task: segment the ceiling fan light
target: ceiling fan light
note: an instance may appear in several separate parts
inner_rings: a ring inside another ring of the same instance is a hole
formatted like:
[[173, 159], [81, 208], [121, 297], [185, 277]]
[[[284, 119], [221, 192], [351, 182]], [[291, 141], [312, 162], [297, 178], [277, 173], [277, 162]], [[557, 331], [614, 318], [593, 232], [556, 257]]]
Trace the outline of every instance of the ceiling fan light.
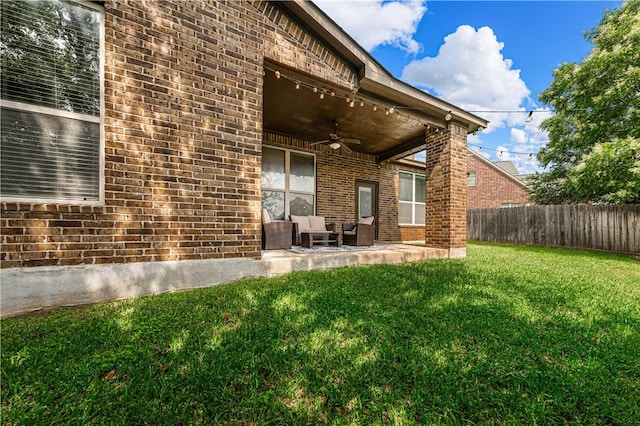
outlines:
[[329, 144], [329, 147], [335, 150], [339, 148], [340, 148], [341, 145], [337, 142], [332, 142], [334, 143]]

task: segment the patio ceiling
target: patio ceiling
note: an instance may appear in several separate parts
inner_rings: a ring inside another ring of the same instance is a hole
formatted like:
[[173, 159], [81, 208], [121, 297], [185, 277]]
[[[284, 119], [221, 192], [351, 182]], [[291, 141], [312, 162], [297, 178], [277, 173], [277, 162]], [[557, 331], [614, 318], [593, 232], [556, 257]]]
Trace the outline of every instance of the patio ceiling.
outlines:
[[[384, 161], [399, 155], [404, 156], [424, 149], [426, 127], [429, 122], [432, 129], [445, 127], [444, 120], [413, 112], [396, 110], [393, 114], [386, 114], [387, 109], [393, 105], [392, 101], [382, 99], [364, 91], [359, 91], [354, 97], [343, 88], [332, 86], [325, 82], [315, 80], [279, 66], [280, 78], [277, 78], [273, 67], [267, 67], [264, 79], [264, 130], [287, 135], [312, 142], [328, 139], [329, 133], [334, 133], [333, 120], [338, 122], [337, 134], [341, 137], [361, 140], [361, 145], [351, 144], [347, 145], [354, 151], [376, 155], [379, 161]], [[346, 101], [347, 97], [354, 99], [353, 107]], [[296, 82], [300, 82], [300, 87], [296, 88]], [[318, 91], [314, 92], [314, 86]]]
[[[350, 87], [338, 87], [328, 82], [269, 61], [265, 62], [263, 112], [264, 130], [294, 137], [312, 142], [328, 139], [328, 134], [334, 132], [332, 121], [338, 121], [337, 133], [341, 138], [360, 139], [361, 145], [348, 145], [354, 151], [375, 155], [378, 162], [395, 160], [425, 149], [426, 134], [443, 130], [453, 121], [467, 129], [469, 133], [487, 126], [487, 121], [411, 86], [395, 78], [334, 22], [311, 2], [300, 0], [277, 3], [281, 8], [317, 39], [330, 49], [356, 72], [358, 89], [354, 96]], [[347, 96], [355, 101], [353, 105], [346, 101]], [[386, 114], [392, 106], [395, 111]]]

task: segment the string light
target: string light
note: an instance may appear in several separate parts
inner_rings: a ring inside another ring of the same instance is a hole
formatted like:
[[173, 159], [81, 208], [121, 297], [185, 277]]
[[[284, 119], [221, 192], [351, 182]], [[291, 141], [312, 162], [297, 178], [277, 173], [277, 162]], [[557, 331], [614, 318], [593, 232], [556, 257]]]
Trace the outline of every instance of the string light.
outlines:
[[489, 148], [477, 146], [476, 148], [480, 151], [492, 151], [498, 153], [498, 156], [502, 157], [505, 154], [522, 155], [527, 156], [531, 159], [537, 154], [533, 153], [527, 152], [522, 152], [512, 151], [501, 149], [500, 150], [496, 149]]
[[[555, 111], [548, 109], [541, 110], [464, 110], [469, 113], [486, 114], [493, 114], [495, 113], [502, 114], [521, 113], [526, 114], [524, 121], [527, 123], [533, 121], [533, 113], [552, 113]], [[317, 93], [318, 88], [291, 77], [290, 77], [278, 70], [265, 66], [265, 69], [274, 72], [275, 77], [280, 79], [281, 77], [294, 82], [296, 90], [302, 86], [310, 89]], [[420, 108], [392, 105], [385, 110], [385, 115], [392, 114], [397, 110], [423, 112], [427, 113], [432, 112], [437, 112], [438, 110], [431, 108]], [[351, 95], [344, 96], [346, 102], [350, 104], [354, 96], [359, 92], [359, 87], [353, 87], [351, 91]], [[446, 122], [452, 120], [452, 111], [448, 111], [444, 118]], [[335, 90], [325, 91], [325, 94], [329, 93], [331, 97], [339, 96], [340, 98], [344, 97], [336, 94]], [[378, 105], [373, 105], [373, 110], [378, 111]], [[360, 105], [364, 106], [365, 102], [360, 100]], [[262, 75], [265, 75], [264, 70]]]
[[524, 120], [527, 123], [532, 121], [533, 119], [533, 111], [529, 111], [527, 115]]
[[[343, 95], [337, 94], [335, 90], [320, 89], [316, 86], [287, 75], [278, 70], [266, 66], [265, 69], [273, 72], [277, 79], [283, 78], [292, 82], [295, 86], [297, 91], [302, 87], [306, 88], [316, 93], [320, 92], [319, 97], [323, 100], [328, 93], [332, 97], [338, 97], [345, 100], [349, 107], [355, 107], [356, 101], [361, 108], [370, 102], [364, 99], [356, 100], [355, 95], [359, 92], [359, 87], [353, 87], [349, 95]], [[395, 114], [397, 119], [402, 119], [411, 124], [415, 123], [419, 126], [426, 126], [423, 120], [415, 117], [410, 114], [400, 113], [400, 109], [408, 111], [413, 110], [420, 110], [415, 108], [393, 105], [383, 108], [385, 115]], [[379, 104], [375, 104], [371, 103], [373, 112], [377, 112], [380, 107]], [[436, 127], [433, 128], [437, 131], [441, 130]]]

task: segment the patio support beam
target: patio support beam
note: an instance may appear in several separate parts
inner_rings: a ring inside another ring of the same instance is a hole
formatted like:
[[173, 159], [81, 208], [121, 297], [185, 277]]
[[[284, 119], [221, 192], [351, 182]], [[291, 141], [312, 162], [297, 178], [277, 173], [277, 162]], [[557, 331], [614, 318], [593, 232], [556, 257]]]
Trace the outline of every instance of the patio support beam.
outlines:
[[466, 127], [453, 121], [446, 131], [430, 135], [426, 143], [426, 211], [425, 242], [427, 247], [448, 249], [449, 257], [466, 257], [466, 213], [467, 191], [466, 173], [467, 167], [466, 145], [467, 131]]
[[386, 161], [394, 161], [416, 153], [421, 151], [425, 149], [425, 137], [424, 135], [408, 141], [400, 145], [394, 147], [377, 155], [376, 157], [376, 161], [378, 164]]

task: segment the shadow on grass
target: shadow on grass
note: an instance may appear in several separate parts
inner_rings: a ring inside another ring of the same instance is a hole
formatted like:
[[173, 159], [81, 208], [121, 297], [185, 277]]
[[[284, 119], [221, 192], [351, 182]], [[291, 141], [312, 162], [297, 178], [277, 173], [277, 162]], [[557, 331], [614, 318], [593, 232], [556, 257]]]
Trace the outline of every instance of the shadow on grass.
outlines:
[[[49, 423], [264, 424], [478, 423], [532, 424], [537, 423], [636, 424], [640, 419], [640, 351], [638, 293], [631, 298], [634, 304], [624, 304], [625, 295], [608, 293], [609, 287], [591, 286], [583, 292], [580, 282], [590, 275], [563, 271], [553, 278], [539, 265], [519, 265], [514, 270], [496, 263], [484, 265], [480, 261], [432, 261], [406, 265], [385, 265], [316, 272], [302, 272], [268, 280], [251, 280], [227, 286], [140, 299], [86, 309], [58, 311], [48, 317], [3, 321], [2, 403], [5, 420], [18, 423], [45, 422]], [[517, 259], [518, 253], [508, 252], [504, 259]]]

